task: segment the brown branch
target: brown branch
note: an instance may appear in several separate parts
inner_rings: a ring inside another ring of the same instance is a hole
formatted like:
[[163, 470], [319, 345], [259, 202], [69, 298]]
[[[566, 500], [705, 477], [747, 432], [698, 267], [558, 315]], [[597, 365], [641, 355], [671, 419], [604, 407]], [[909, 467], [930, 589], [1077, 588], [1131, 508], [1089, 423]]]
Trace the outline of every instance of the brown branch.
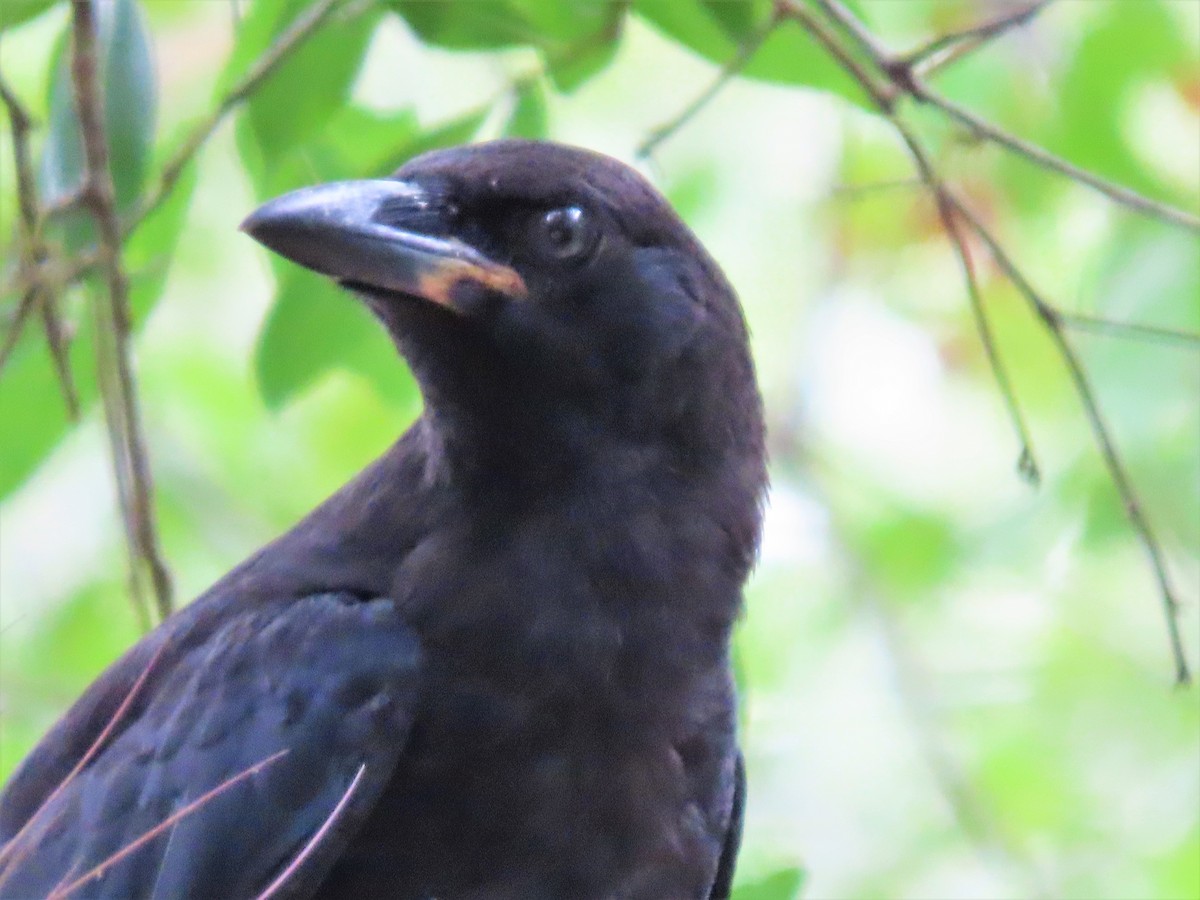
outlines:
[[[225, 93], [210, 114], [196, 124], [164, 165], [153, 188], [130, 214], [121, 231], [122, 240], [127, 240], [147, 218], [165, 202], [176, 188], [184, 172], [226, 118], [242, 103], [249, 99], [264, 81], [317, 30], [334, 20], [333, 14], [342, 9], [348, 0], [322, 0], [296, 19], [276, 40], [251, 67], [244, 77]], [[61, 279], [62, 284], [74, 284], [93, 272], [102, 263], [98, 254], [81, 256]], [[343, 21], [372, 8], [365, 5], [347, 7], [347, 17], [337, 19]], [[18, 278], [17, 287], [21, 288], [22, 280]]]
[[921, 178], [931, 192], [944, 229], [954, 248], [962, 270], [974, 321], [994, 378], [1003, 398], [1011, 421], [1019, 439], [1020, 447], [1017, 466], [1019, 472], [1025, 480], [1036, 486], [1041, 482], [1041, 474], [1033, 448], [1032, 438], [1016, 395], [1012, 380], [999, 355], [993, 332], [984, 307], [975, 267], [968, 242], [958, 227], [955, 204], [947, 188], [938, 175], [920, 142], [904, 121], [892, 115], [891, 120], [908, 148]]
[[105, 859], [86, 873], [65, 886], [57, 889], [48, 896], [47, 900], [62, 900], [71, 894], [86, 886], [88, 882], [101, 880], [111, 867], [165, 832], [182, 819], [193, 814], [241, 782], [252, 777], [287, 754], [289, 750], [284, 748], [235, 774], [179, 809]]
[[298, 17], [276, 40], [251, 67], [244, 77], [223, 96], [213, 111], [196, 125], [164, 165], [154, 189], [144, 198], [125, 225], [123, 236], [127, 237], [170, 196], [187, 167], [230, 113], [253, 94], [264, 81], [308, 38], [323, 26], [346, 0], [321, 0]]
[[1084, 314], [1059, 311], [1058, 315], [1064, 326], [1078, 330], [1091, 332], [1117, 338], [1129, 338], [1173, 344], [1187, 348], [1200, 347], [1200, 333], [1188, 332], [1137, 323], [1120, 322]]
[[892, 84], [879, 82], [842, 44], [834, 33], [799, 0], [776, 0], [776, 8], [780, 14], [796, 21], [846, 70], [863, 89], [881, 112], [890, 115], [897, 99], [898, 93]]
[[[980, 219], [939, 180], [914, 132], [898, 117], [886, 94], [880, 94], [871, 75], [863, 78], [864, 69], [798, 0], [778, 0], [782, 7], [814, 35], [874, 99], [880, 112], [889, 119], [910, 151], [923, 178], [934, 189], [939, 201], [968, 223], [989, 250], [994, 260], [1043, 322], [1067, 368], [1107, 470], [1123, 502], [1132, 527], [1146, 553], [1156, 581], [1164, 609], [1177, 684], [1187, 684], [1191, 678], [1179, 625], [1179, 604], [1170, 581], [1162, 548], [1150, 527], [1108, 427], [1101, 414], [1090, 381], [1066, 333], [1061, 314], [1037, 292]], [[891, 87], [914, 96], [924, 89], [907, 68], [907, 82], [897, 76], [894, 61], [839, 0], [815, 0], [871, 58], [872, 64], [893, 78]]]
[[705, 108], [724, 87], [749, 64], [754, 55], [773, 32], [781, 20], [781, 14], [777, 9], [766, 23], [742, 45], [734, 56], [722, 69], [716, 78], [690, 103], [674, 117], [654, 128], [636, 150], [635, 154], [638, 159], [645, 159], [651, 156], [660, 145], [671, 138]]
[[987, 139], [1006, 148], [1032, 163], [1048, 170], [1056, 172], [1097, 191], [1116, 203], [1155, 219], [1200, 233], [1200, 216], [1148, 198], [1130, 189], [1106, 180], [1000, 128], [930, 88], [914, 76], [912, 96], [920, 102], [936, 107], [976, 135]]
[[296, 856], [264, 890], [256, 896], [255, 900], [269, 900], [277, 895], [295, 873], [311, 855], [335, 824], [356, 790], [366, 770], [366, 763], [362, 763], [348, 786], [329, 814]]
[[71, 421], [78, 421], [81, 412], [78, 392], [75, 386], [69, 355], [69, 334], [58, 311], [54, 296], [41, 290], [42, 298], [40, 305], [43, 326], [61, 394], [66, 405], [68, 417]]
[[[818, 5], [849, 34], [874, 67], [886, 76], [895, 91], [925, 105], [932, 106], [976, 135], [1002, 146], [1033, 164], [1057, 173], [1099, 192], [1115, 202], [1150, 217], [1200, 233], [1200, 216], [1148, 198], [1128, 188], [1111, 182], [1072, 164], [1039, 146], [1010, 133], [932, 89], [920, 78], [913, 65], [884, 47], [840, 0], [816, 0]], [[798, 0], [778, 0], [801, 22], [813, 18]], [[891, 110], [890, 103], [880, 109]]]
[[169, 644], [164, 640], [155, 650], [98, 735], [64, 778], [60, 781], [19, 829], [0, 850], [0, 888], [25, 857], [49, 824], [40, 821], [46, 811], [51, 808], [55, 800], [90, 762], [107, 742], [114, 731], [124, 718], [141, 691], [142, 687]]
[[[38, 210], [39, 204], [35, 177], [29, 147], [29, 139], [33, 124], [32, 118], [16, 95], [0, 76], [0, 100], [4, 104], [10, 122], [17, 188], [20, 223], [18, 242], [20, 249], [19, 277], [28, 278], [39, 269], [47, 253], [41, 234]], [[58, 314], [58, 291], [32, 280], [22, 292], [22, 297], [0, 350], [0, 371], [8, 361], [34, 309], [39, 309], [55, 370], [70, 419], [77, 420], [79, 416], [79, 400], [68, 358], [65, 330]]]
[[1029, 22], [1055, 0], [1036, 0], [1031, 4], [974, 26], [940, 36], [902, 56], [899, 60], [911, 70], [919, 70], [922, 76], [927, 76], [932, 72], [960, 59], [967, 54], [979, 49], [993, 39]]
[[1045, 325], [1069, 372], [1104, 463], [1121, 499], [1131, 524], [1147, 556], [1158, 587], [1166, 619], [1177, 685], [1190, 684], [1191, 676], [1179, 625], [1180, 605], [1170, 581], [1163, 551], [1147, 520], [1140, 501], [1097, 403], [1094, 391], [1079, 357], [1068, 339], [1061, 316], [1032, 285], [983, 222], [959, 201], [953, 200], [956, 209], [985, 244], [997, 264]]
[[831, 189], [828, 201], [859, 201], [882, 193], [900, 190], [908, 190], [925, 187], [924, 182], [918, 177], [910, 177], [856, 184], [850, 183], [836, 185]]
[[[85, 205], [97, 225], [99, 257], [107, 288], [107, 309], [98, 292], [94, 298], [97, 308], [97, 356], [106, 420], [114, 453], [122, 515], [130, 538], [131, 574], [135, 602], [143, 576], [148, 576], [158, 618], [163, 620], [172, 610], [170, 578], [161, 554], [155, 518], [152, 481], [133, 370], [128, 281], [122, 262], [122, 236], [115, 205], [115, 194], [109, 163], [108, 143], [102, 111], [104, 107], [99, 87], [93, 0], [72, 0], [72, 32], [71, 71], [85, 160], [85, 171], [81, 188]], [[101, 352], [106, 343], [104, 331], [111, 337], [111, 354]], [[144, 612], [145, 603], [135, 603]]]

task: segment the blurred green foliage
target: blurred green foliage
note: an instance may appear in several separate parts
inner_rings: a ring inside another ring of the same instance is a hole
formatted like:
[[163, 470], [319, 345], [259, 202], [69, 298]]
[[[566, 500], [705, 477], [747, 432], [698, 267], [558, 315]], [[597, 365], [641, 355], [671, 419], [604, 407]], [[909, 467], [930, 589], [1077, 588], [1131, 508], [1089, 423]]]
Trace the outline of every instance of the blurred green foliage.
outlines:
[[[771, 423], [774, 487], [763, 554], [737, 644], [752, 795], [737, 900], [816, 897], [1200, 898], [1200, 699], [1195, 688], [1172, 691], [1159, 601], [1119, 501], [1096, 455], [1075, 391], [1042, 325], [975, 246], [983, 298], [1033, 432], [1045, 480], [1036, 492], [1016, 477], [1017, 448], [969, 315], [959, 266], [903, 149], [858, 86], [794, 21], [772, 30], [731, 83], [657, 150], [649, 171], [725, 267], [746, 303]], [[313, 181], [383, 176], [420, 151], [500, 135], [577, 140], [626, 158], [766, 32], [770, 0], [347, 2], [248, 94], [126, 242], [142, 389], [165, 549], [185, 599], [297, 519], [392, 441], [420, 409], [414, 383], [369, 315], [331, 285], [239, 242], [235, 224], [260, 200]], [[43, 333], [27, 324], [0, 374], [0, 778], [91, 679], [136, 638], [98, 416], [93, 326], [85, 299], [101, 286], [86, 278], [61, 298], [83, 421], [69, 422]], [[1056, 2], [1037, 19], [945, 67], [933, 80], [957, 102], [1077, 165], [1194, 214], [1200, 202], [1200, 5], [1172, 0]], [[1144, 219], [920, 110], [907, 109], [953, 182], [1060, 311], [1200, 334], [1200, 250], [1194, 234]], [[105, 111], [119, 208], [128, 215], [154, 197], [165, 160], [322, 0], [112, 0], [99, 5]], [[1194, 665], [1200, 641], [1200, 351], [1189, 341], [1070, 331], [1180, 589], [1186, 642]], [[31, 144], [42, 203], [63, 202], [80, 183], [81, 155], [66, 60], [67, 6], [60, 0], [10, 0], [0, 5], [0, 72], [37, 121]], [[847, 4], [889, 47], [910, 48], [1014, 8], [991, 0], [860, 0]], [[45, 222], [44, 239], [69, 261], [95, 241], [90, 224], [70, 210]], [[12, 133], [0, 144], [0, 238], [16, 249], [18, 224]], [[20, 296], [0, 300], [7, 330]], [[6, 284], [18, 271], [16, 251], [5, 255]]]

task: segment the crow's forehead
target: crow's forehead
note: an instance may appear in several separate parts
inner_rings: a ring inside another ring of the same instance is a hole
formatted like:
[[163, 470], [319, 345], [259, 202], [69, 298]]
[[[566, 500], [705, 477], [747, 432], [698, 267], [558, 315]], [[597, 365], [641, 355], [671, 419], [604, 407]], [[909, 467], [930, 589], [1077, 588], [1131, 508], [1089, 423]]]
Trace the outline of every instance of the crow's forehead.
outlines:
[[400, 179], [444, 179], [454, 186], [462, 201], [512, 201], [538, 204], [562, 202], [574, 198], [605, 205], [630, 231], [669, 234], [681, 228], [682, 223], [657, 191], [637, 172], [611, 157], [577, 147], [523, 140], [502, 140], [430, 152], [411, 160], [394, 174]]

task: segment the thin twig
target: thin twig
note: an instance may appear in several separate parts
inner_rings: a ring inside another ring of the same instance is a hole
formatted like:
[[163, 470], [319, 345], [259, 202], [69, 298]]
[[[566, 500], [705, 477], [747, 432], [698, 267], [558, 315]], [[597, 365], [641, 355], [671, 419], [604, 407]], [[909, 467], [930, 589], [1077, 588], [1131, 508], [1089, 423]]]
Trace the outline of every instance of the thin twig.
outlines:
[[987, 317], [969, 244], [959, 229], [955, 214], [956, 210], [948, 191], [916, 136], [902, 119], [892, 116], [891, 121], [910, 151], [921, 178], [931, 192], [944, 229], [954, 248], [962, 270], [974, 321], [993, 375], [1020, 443], [1017, 468], [1022, 477], [1035, 486], [1041, 483], [1041, 473], [1034, 451], [1032, 438], [1019, 403], [1012, 380], [1000, 356], [990, 323]]
[[0, 372], [8, 361], [34, 308], [40, 312], [51, 356], [69, 418], [74, 421], [78, 419], [80, 410], [78, 396], [68, 358], [66, 332], [58, 313], [58, 291], [45, 284], [39, 284], [32, 277], [40, 268], [46, 256], [46, 247], [41, 235], [38, 193], [29, 147], [29, 139], [33, 121], [25, 107], [0, 76], [0, 95], [10, 122], [20, 217], [20, 229], [18, 239], [20, 254], [19, 276], [31, 280], [22, 293], [22, 297], [0, 350]]
[[22, 221], [27, 227], [36, 223], [38, 218], [36, 189], [28, 142], [33, 120], [24, 105], [8, 85], [4, 78], [0, 75], [0, 100], [5, 106], [11, 129], [20, 216]]
[[1120, 322], [1084, 314], [1059, 311], [1059, 318], [1064, 326], [1078, 330], [1091, 332], [1117, 338], [1128, 338], [1172, 344], [1189, 349], [1200, 347], [1200, 333], [1187, 332], [1166, 328], [1135, 323]]
[[710, 103], [717, 94], [737, 75], [743, 70], [766, 40], [773, 32], [781, 20], [781, 15], [777, 10], [737, 51], [733, 58], [724, 66], [716, 78], [690, 103], [674, 117], [652, 130], [636, 151], [636, 156], [639, 160], [648, 158], [663, 143], [672, 137]]
[[[1036, 291], [981, 220], [939, 180], [938, 198], [966, 221], [988, 248], [994, 260], [1044, 324], [1068, 370], [1107, 469], [1125, 507], [1132, 527], [1147, 555], [1157, 583], [1166, 618], [1177, 684], [1189, 684], [1191, 676], [1179, 626], [1179, 604], [1171, 584], [1162, 548], [1149, 525], [1131, 481], [1100, 412], [1091, 383], [1067, 335], [1061, 314]], [[816, 38], [870, 94], [882, 114], [890, 120], [913, 155], [922, 176], [928, 183], [927, 170], [936, 179], [918, 138], [896, 113], [886, 94], [880, 94], [873, 78], [798, 0], [776, 0]], [[910, 73], [907, 81], [898, 78], [893, 60], [839, 0], [816, 0], [872, 59], [872, 64], [892, 77], [892, 87], [910, 95], [925, 89]], [[1139, 202], [1159, 206], [1139, 197]], [[1169, 212], [1186, 216], [1175, 209]]]
[[72, 421], [78, 421], [81, 410], [78, 392], [75, 386], [69, 356], [69, 335], [58, 312], [57, 305], [52, 294], [45, 293], [45, 289], [41, 288], [42, 299], [39, 305], [50, 354], [59, 384], [61, 394], [65, 403], [68, 417]]
[[1002, 129], [925, 85], [921, 80], [914, 78], [912, 96], [919, 101], [937, 108], [975, 134], [1007, 148], [1032, 163], [1065, 176], [1106, 196], [1112, 201], [1150, 217], [1200, 234], [1200, 216], [1148, 198], [1132, 190], [1108, 181]]
[[[27, 855], [32, 846], [22, 846], [23, 838], [25, 844], [33, 845], [39, 839], [47, 824], [40, 821], [44, 813], [53, 806], [54, 802], [106, 744], [116, 728], [122, 721], [139, 695], [144, 684], [167, 647], [169, 642], [163, 641], [153, 652], [145, 665], [108, 720], [99, 734], [65, 777], [60, 781], [21, 827], [0, 850], [0, 887], [6, 881], [20, 861]], [[40, 823], [41, 829], [34, 830]]]
[[349, 785], [324, 821], [297, 855], [263, 891], [254, 900], [268, 900], [277, 894], [320, 844], [322, 840], [336, 822], [357, 788], [366, 770], [366, 763], [359, 766]]
[[323, 25], [346, 0], [321, 0], [298, 17], [276, 40], [251, 67], [242, 79], [224, 95], [210, 114], [196, 125], [164, 165], [155, 187], [142, 201], [126, 223], [123, 236], [127, 237], [152, 213], [164, 202], [174, 189], [186, 168], [229, 114], [241, 103], [248, 99], [267, 78], [309, 37]]
[[[1036, 165], [1065, 176], [1099, 192], [1115, 202], [1150, 217], [1200, 233], [1200, 216], [1148, 198], [1128, 188], [1115, 184], [1073, 164], [1028, 141], [1014, 135], [932, 89], [921, 79], [912, 65], [883, 46], [840, 0], [816, 0], [819, 6], [850, 35], [861, 50], [869, 57], [871, 64], [888, 78], [892, 89], [919, 102], [936, 108], [977, 136], [988, 139]], [[779, 0], [794, 17], [808, 25], [813, 18], [798, 0]], [[891, 103], [881, 106], [885, 111], [893, 108]]]
[[1162, 549], [1147, 520], [1139, 498], [1112, 439], [1111, 432], [1099, 409], [1092, 386], [1077, 354], [1067, 337], [1061, 316], [1032, 285], [985, 224], [957, 199], [950, 197], [956, 209], [985, 244], [997, 264], [1043, 322], [1067, 367], [1106, 467], [1122, 501], [1131, 524], [1148, 558], [1158, 586], [1167, 623], [1177, 685], [1190, 684], [1191, 677], [1179, 625], [1180, 605], [1171, 583]]
[[38, 286], [30, 286], [25, 289], [8, 325], [3, 342], [0, 346], [0, 372], [5, 367], [31, 314], [38, 307], [39, 291]]
[[919, 70], [919, 75], [928, 76], [933, 70], [943, 68], [950, 60], [949, 49], [954, 51], [954, 62], [960, 59], [967, 53], [974, 52], [991, 40], [1029, 22], [1055, 0], [1036, 0], [1025, 7], [1000, 15], [993, 19], [958, 31], [942, 35], [903, 55], [900, 60], [912, 70]]
[[830, 191], [828, 201], [859, 201], [882, 193], [900, 190], [910, 190], [925, 187], [924, 183], [918, 176], [857, 184], [850, 183], [835, 185]]
[[97, 361], [101, 368], [110, 363], [115, 391], [103, 393], [107, 422], [113, 437], [115, 470], [128, 469], [128, 490], [121, 492], [122, 513], [133, 539], [130, 549], [134, 585], [140, 583], [143, 568], [148, 575], [158, 619], [163, 620], [172, 610], [171, 581], [160, 551], [153, 499], [153, 487], [132, 365], [132, 338], [127, 277], [122, 264], [122, 235], [117, 216], [98, 75], [95, 20], [92, 0], [73, 0], [71, 70], [85, 159], [83, 187], [86, 205], [97, 226], [99, 255], [107, 286], [108, 308], [100, 323], [110, 330], [113, 351], [111, 360], [102, 360], [101, 349], [104, 342], [97, 333]]
[[892, 83], [879, 83], [840, 42], [835, 34], [799, 0], [775, 0], [778, 13], [796, 21], [845, 69], [864, 90], [877, 107], [886, 114], [890, 114], [894, 107], [898, 94]]
[[[177, 186], [182, 174], [222, 123], [240, 104], [246, 101], [271, 74], [317, 30], [334, 20], [334, 14], [346, 6], [346, 16], [338, 18], [338, 22], [370, 10], [370, 5], [346, 4], [348, 0], [323, 0], [299, 16], [254, 63], [243, 78], [225, 93], [210, 114], [196, 124], [164, 165], [152, 190], [143, 198], [124, 223], [121, 232], [122, 239], [127, 240], [147, 218], [167, 200]], [[61, 286], [74, 284], [93, 272], [102, 263], [99, 253], [80, 256], [66, 273], [55, 283]], [[23, 278], [19, 276], [16, 282], [17, 290], [24, 289]]]
[[86, 885], [90, 881], [100, 881], [111, 867], [162, 834], [182, 819], [194, 813], [241, 782], [255, 775], [287, 754], [289, 750], [284, 748], [230, 777], [173, 813], [107, 858], [83, 875], [50, 895], [46, 900], [62, 900]]

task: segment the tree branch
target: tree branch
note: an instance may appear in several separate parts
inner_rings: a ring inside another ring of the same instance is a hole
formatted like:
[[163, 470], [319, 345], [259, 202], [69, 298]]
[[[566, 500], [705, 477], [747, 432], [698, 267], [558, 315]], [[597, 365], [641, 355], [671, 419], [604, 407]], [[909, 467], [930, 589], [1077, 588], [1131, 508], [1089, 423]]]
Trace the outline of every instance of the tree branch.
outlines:
[[1027, 6], [999, 16], [989, 21], [938, 37], [902, 56], [899, 60], [912, 71], [918, 71], [923, 77], [952, 62], [956, 62], [964, 56], [980, 48], [993, 39], [1029, 22], [1055, 0], [1037, 0]]
[[919, 101], [937, 108], [975, 134], [1007, 148], [1035, 165], [1061, 174], [1106, 196], [1112, 201], [1152, 218], [1200, 233], [1200, 217], [1188, 212], [1148, 198], [1132, 190], [1104, 179], [1068, 162], [1036, 145], [1009, 133], [928, 87], [914, 75], [912, 79], [912, 96]]
[[[894, 90], [919, 102], [936, 108], [974, 134], [1002, 146], [1038, 166], [1065, 176], [1106, 196], [1112, 201], [1150, 217], [1200, 233], [1200, 216], [1148, 198], [1128, 188], [1108, 181], [1008, 132], [932, 89], [922, 80], [911, 63], [884, 47], [840, 0], [816, 0], [818, 5], [849, 34], [874, 67], [886, 76]], [[802, 22], [813, 18], [799, 0], [778, 0]], [[890, 111], [891, 105], [880, 108]]]
[[81, 190], [82, 202], [97, 225], [99, 262], [107, 287], [107, 306], [98, 292], [94, 298], [97, 317], [97, 359], [106, 421], [114, 455], [114, 469], [117, 474], [119, 500], [129, 542], [132, 587], [137, 610], [147, 622], [145, 599], [139, 601], [143, 576], [148, 575], [158, 618], [165, 618], [172, 610], [170, 578], [161, 555], [155, 517], [152, 482], [133, 371], [128, 285], [122, 262], [122, 233], [118, 222], [98, 74], [95, 21], [92, 0], [72, 0], [71, 71], [86, 167]]
[[167, 199], [187, 167], [230, 113], [253, 94], [257, 89], [304, 41], [323, 26], [346, 0], [321, 0], [303, 13], [290, 25], [250, 68], [242, 79], [224, 94], [213, 111], [196, 125], [164, 165], [154, 189], [143, 200], [125, 225], [123, 236], [127, 238], [139, 225]]
[[[987, 246], [993, 258], [1046, 327], [1069, 373], [1108, 473], [1122, 500], [1134, 532], [1145, 550], [1158, 587], [1165, 614], [1177, 684], [1187, 684], [1191, 677], [1179, 625], [1179, 605], [1169, 578], [1163, 551], [1146, 518], [1139, 499], [1099, 409], [1091, 383], [1067, 335], [1062, 315], [1036, 291], [981, 220], [941, 182], [917, 136], [896, 113], [887, 93], [880, 92], [873, 78], [799, 0], [777, 0], [781, 7], [811, 33], [867, 91], [882, 114], [892, 123], [913, 157], [921, 177], [934, 190], [948, 235], [956, 245], [970, 285], [973, 280], [971, 263], [954, 220], [959, 215]], [[918, 98], [926, 90], [907, 67], [898, 68], [893, 58], [838, 0], [815, 0], [850, 36], [860, 49], [870, 57], [873, 65], [892, 79], [890, 88]], [[1134, 195], [1144, 212], [1147, 206], [1174, 214], [1176, 223], [1188, 225], [1188, 215]], [[986, 347], [991, 341], [990, 332], [980, 331]], [[1070, 177], [1075, 168], [1059, 161]], [[977, 314], [976, 321], [986, 327], [986, 320]], [[995, 131], [982, 133], [996, 141]], [[1024, 434], [1023, 422], [1019, 429]]]
[[1188, 332], [1136, 323], [1126, 323], [1084, 314], [1059, 311], [1060, 322], [1066, 327], [1118, 338], [1128, 338], [1173, 344], [1187, 348], [1200, 347], [1200, 333]]
[[10, 121], [17, 187], [20, 224], [18, 243], [20, 250], [19, 277], [30, 279], [0, 348], [0, 371], [8, 361], [32, 312], [37, 308], [40, 312], [47, 341], [69, 418], [76, 421], [79, 416], [79, 401], [69, 362], [65, 330], [58, 314], [58, 292], [30, 277], [42, 264], [47, 254], [41, 233], [38, 210], [39, 204], [35, 177], [29, 147], [29, 139], [33, 124], [32, 118], [16, 95], [0, 76], [0, 96]]
[[1122, 501], [1131, 524], [1147, 556], [1158, 587], [1167, 623], [1171, 650], [1175, 666], [1175, 679], [1178, 686], [1190, 683], [1191, 677], [1179, 624], [1180, 605], [1171, 584], [1163, 551], [1147, 520], [1140, 501], [1100, 410], [1085, 370], [1066, 334], [1061, 316], [1032, 285], [983, 222], [958, 200], [951, 198], [958, 212], [987, 246], [994, 260], [1045, 325], [1068, 370], [1106, 467]]
[[736, 54], [722, 69], [714, 81], [676, 116], [655, 128], [637, 148], [635, 156], [639, 159], [647, 159], [664, 142], [672, 137], [710, 103], [717, 94], [738, 74], [742, 71], [781, 21], [778, 9], [765, 24], [739, 48]]

